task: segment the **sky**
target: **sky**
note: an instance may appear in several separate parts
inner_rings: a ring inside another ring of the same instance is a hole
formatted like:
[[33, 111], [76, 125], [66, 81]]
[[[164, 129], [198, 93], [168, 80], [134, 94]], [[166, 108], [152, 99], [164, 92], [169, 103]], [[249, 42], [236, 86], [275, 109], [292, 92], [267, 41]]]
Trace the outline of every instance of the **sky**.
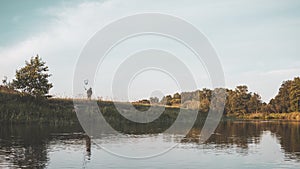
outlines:
[[[9, 80], [14, 78], [15, 71], [23, 66], [25, 61], [38, 54], [48, 65], [53, 76], [50, 79], [54, 86], [49, 93], [57, 97], [72, 97], [73, 76], [77, 61], [84, 46], [94, 34], [106, 25], [122, 17], [140, 13], [151, 12], [169, 14], [185, 20], [204, 33], [216, 50], [224, 72], [226, 87], [234, 89], [238, 85], [246, 84], [251, 92], [257, 92], [262, 96], [262, 100], [267, 102], [276, 95], [283, 80], [288, 80], [300, 75], [300, 1], [296, 0], [190, 0], [183, 1], [179, 0], [113, 0], [91, 1], [87, 0], [61, 1], [56, 0], [50, 1], [39, 1], [29, 0], [25, 1], [9, 0], [2, 0], [0, 7], [0, 78], [7, 76]], [[97, 71], [97, 79], [93, 79], [96, 84], [94, 97], [115, 98], [109, 90], [110, 85], [107, 81], [114, 76], [112, 66], [126, 58], [124, 53], [130, 53], [129, 49], [133, 51], [149, 47], [157, 47], [166, 48], [170, 51], [174, 50], [186, 63], [195, 72], [197, 68], [201, 69], [196, 77], [197, 88], [210, 87], [209, 80], [201, 64], [196, 64], [189, 59], [188, 52], [177, 44], [161, 37], [144, 37], [130, 40], [121, 45], [107, 57], [106, 64]], [[148, 72], [138, 78], [129, 88], [131, 100], [148, 97], [154, 89], [154, 86], [164, 88], [164, 93], [174, 93], [179, 90], [174, 83], [160, 81], [166, 75]], [[149, 84], [149, 79], [158, 80], [158, 85]]]

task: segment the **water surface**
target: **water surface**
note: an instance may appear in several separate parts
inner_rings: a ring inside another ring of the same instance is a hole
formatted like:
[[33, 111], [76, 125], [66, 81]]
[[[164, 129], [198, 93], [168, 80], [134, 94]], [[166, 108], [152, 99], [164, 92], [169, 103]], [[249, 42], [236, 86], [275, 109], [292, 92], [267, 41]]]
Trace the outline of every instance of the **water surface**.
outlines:
[[[0, 135], [0, 168], [222, 168], [300, 168], [300, 123], [296, 122], [277, 122], [267, 121], [263, 122], [235, 121], [222, 121], [215, 132], [205, 144], [200, 144], [199, 137], [200, 129], [195, 128], [183, 139], [176, 135], [171, 133], [163, 134], [130, 134], [125, 137], [119, 135], [103, 134], [102, 139], [91, 140], [86, 136], [79, 125], [60, 126], [48, 125], [13, 125], [1, 124]], [[177, 146], [162, 154], [150, 158], [140, 159], [135, 159], [117, 156], [120, 155], [126, 155], [132, 157], [146, 156], [158, 152], [163, 152], [162, 147], [168, 147], [175, 145]]]

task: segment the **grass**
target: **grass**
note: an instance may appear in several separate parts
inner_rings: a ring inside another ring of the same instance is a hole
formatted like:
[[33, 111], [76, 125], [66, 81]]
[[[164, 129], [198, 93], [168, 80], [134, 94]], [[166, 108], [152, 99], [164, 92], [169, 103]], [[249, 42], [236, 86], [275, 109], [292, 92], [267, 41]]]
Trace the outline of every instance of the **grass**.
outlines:
[[[78, 123], [78, 121], [73, 102], [73, 99], [49, 98], [50, 99], [40, 98], [36, 98], [32, 96], [18, 93], [7, 92], [2, 90], [0, 93], [0, 123], [46, 123], [63, 124], [67, 124]], [[125, 113], [129, 113], [130, 116], [133, 116], [140, 111], [148, 111], [151, 105], [141, 105], [135, 104], [133, 108], [130, 103], [116, 103], [109, 101], [96, 101], [99, 107], [101, 112], [107, 121], [109, 121], [113, 124], [115, 122], [119, 123], [121, 122], [128, 125], [137, 126], [129, 120], [123, 117], [116, 108], [115, 105], [116, 104], [123, 109]], [[160, 116], [159, 118], [154, 121], [150, 125], [154, 125], [159, 123], [163, 123], [171, 125], [176, 119], [180, 109], [172, 107], [166, 107], [164, 112]], [[184, 120], [189, 119], [189, 110], [184, 110], [186, 117]], [[87, 101], [83, 99], [79, 99], [75, 101], [83, 103]], [[153, 112], [162, 106], [154, 106]], [[148, 127], [143, 124], [138, 124], [142, 127]]]
[[[77, 115], [76, 114], [73, 103], [73, 99], [51, 98], [47, 99], [43, 98], [36, 98], [32, 96], [22, 94], [18, 92], [9, 90], [0, 86], [0, 123], [42, 123], [65, 124], [69, 124], [78, 123]], [[115, 103], [111, 101], [96, 101], [102, 113], [106, 120], [112, 123], [116, 121], [137, 127], [127, 119], [122, 116], [115, 107]], [[281, 120], [289, 120], [300, 121], [300, 112], [295, 112], [293, 113], [256, 113], [236, 116], [237, 118], [242, 119]], [[165, 123], [167, 127], [172, 124], [176, 119], [180, 109], [177, 107], [169, 107], [167, 106], [159, 118], [149, 125], [154, 125], [160, 123]], [[116, 103], [124, 109], [125, 113], [131, 113], [132, 117], [137, 111], [135, 110], [144, 111], [148, 111], [151, 105], [133, 104], [134, 108], [128, 103]], [[183, 120], [190, 120], [190, 110], [184, 108], [184, 116]], [[198, 113], [198, 117], [195, 124], [201, 125], [205, 115]], [[78, 99], [77, 102], [85, 102], [86, 100], [82, 99]], [[141, 125], [141, 127], [146, 127], [148, 126]], [[157, 108], [162, 106], [156, 105]]]
[[250, 119], [267, 120], [287, 120], [296, 121], [300, 121], [300, 112], [293, 112], [291, 113], [254, 113], [250, 114], [242, 115], [237, 116], [237, 118], [242, 119]]
[[48, 99], [36, 98], [29, 95], [25, 95], [18, 93], [12, 93], [0, 91], [0, 122], [3, 123], [8, 122], [13, 123], [17, 122], [18, 123], [37, 123], [35, 122], [42, 123], [55, 123], [53, 124], [62, 123], [68, 123], [66, 124], [74, 123], [78, 123], [77, 119], [76, 114], [73, 107], [73, 101], [69, 99], [70, 100], [60, 99]]

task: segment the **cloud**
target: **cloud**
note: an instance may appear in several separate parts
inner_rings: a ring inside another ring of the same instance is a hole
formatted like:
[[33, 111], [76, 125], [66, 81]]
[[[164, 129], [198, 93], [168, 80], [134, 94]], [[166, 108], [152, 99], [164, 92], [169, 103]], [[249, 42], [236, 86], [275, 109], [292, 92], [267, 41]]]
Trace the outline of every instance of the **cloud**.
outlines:
[[37, 54], [38, 54], [46, 61], [50, 68], [51, 73], [54, 75], [52, 79], [55, 87], [59, 86], [53, 91], [62, 94], [66, 91], [69, 96], [71, 93], [71, 85], [73, 72], [76, 59], [79, 55], [81, 49], [91, 36], [107, 22], [111, 18], [104, 15], [111, 7], [108, 2], [98, 3], [92, 3], [86, 2], [67, 8], [63, 7], [59, 8], [50, 8], [44, 11], [43, 14], [48, 14], [50, 19], [48, 24], [44, 26], [45, 29], [22, 41], [14, 45], [0, 48], [0, 71], [2, 75], [7, 75], [12, 78], [15, 70], [25, 64], [24, 61]]
[[[243, 83], [249, 84], [250, 88], [261, 93], [266, 101], [276, 93], [278, 87], [283, 79], [291, 78], [299, 74], [299, 70], [294, 68], [300, 66], [300, 62], [296, 62], [300, 50], [297, 46], [300, 42], [300, 31], [299, 15], [288, 12], [293, 6], [298, 5], [298, 1], [290, 1], [291, 3], [281, 0], [275, 2], [270, 0], [261, 1], [257, 0], [251, 1], [242, 1], [238, 0], [224, 1], [170, 1], [130, 0], [126, 1], [120, 0], [111, 0], [102, 2], [86, 1], [71, 5], [67, 4], [39, 10], [39, 14], [47, 16], [48, 22], [42, 26], [40, 30], [16, 44], [4, 47], [0, 47], [0, 76], [6, 75], [12, 78], [16, 69], [20, 67], [24, 64], [24, 60], [28, 60], [32, 56], [39, 54], [47, 63], [53, 76], [50, 80], [55, 84], [51, 94], [71, 96], [73, 72], [78, 57], [82, 48], [91, 36], [107, 24], [121, 17], [141, 12], [161, 12], [175, 15], [187, 20], [202, 30], [215, 45], [221, 59], [229, 87], [233, 87], [238, 84]], [[277, 15], [279, 11], [282, 15]]]
[[286, 77], [291, 75], [291, 74], [295, 76], [299, 75], [300, 77], [300, 68], [294, 68], [290, 69], [286, 69], [276, 70], [269, 71], [265, 73], [261, 74], [263, 75], [266, 76], [279, 76]]
[[248, 89], [252, 92], [255, 92], [261, 95], [263, 101], [268, 102], [271, 98], [275, 97], [278, 92], [280, 86], [281, 86], [282, 82], [287, 80], [291, 80], [295, 77], [296, 77], [300, 76], [300, 68], [288, 68], [286, 69], [276, 69], [268, 71], [255, 70], [255, 71], [242, 72], [238, 74], [230, 76], [227, 76], [227, 84], [230, 88], [234, 89], [236, 85], [246, 85], [250, 88]]

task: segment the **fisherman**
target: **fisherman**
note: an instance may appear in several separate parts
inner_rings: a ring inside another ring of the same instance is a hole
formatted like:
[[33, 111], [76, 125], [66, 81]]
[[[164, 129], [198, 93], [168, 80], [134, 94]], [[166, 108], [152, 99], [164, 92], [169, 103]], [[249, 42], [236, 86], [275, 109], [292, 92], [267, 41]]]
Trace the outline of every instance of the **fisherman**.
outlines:
[[87, 91], [87, 96], [89, 100], [91, 100], [92, 92], [92, 88], [90, 87]]

